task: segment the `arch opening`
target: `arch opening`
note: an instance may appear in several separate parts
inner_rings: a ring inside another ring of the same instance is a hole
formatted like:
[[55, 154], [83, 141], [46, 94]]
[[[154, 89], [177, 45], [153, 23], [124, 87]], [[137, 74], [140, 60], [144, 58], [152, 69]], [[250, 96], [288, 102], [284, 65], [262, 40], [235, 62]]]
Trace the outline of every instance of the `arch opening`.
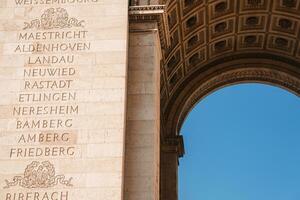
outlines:
[[161, 199], [166, 200], [178, 199], [177, 192], [177, 169], [178, 159], [183, 153], [183, 143], [179, 133], [185, 118], [195, 105], [206, 96], [221, 88], [242, 83], [261, 83], [284, 88], [300, 97], [300, 64], [299, 25], [298, 27], [300, 5], [298, 0], [293, 2], [284, 0], [272, 1], [250, 1], [246, 0], [240, 1], [234, 0], [200, 1], [170, 1], [166, 11], [169, 22], [167, 27], [170, 32], [166, 35], [172, 43], [163, 48], [163, 58], [161, 78], [161, 182]]
[[162, 109], [164, 124], [165, 125], [163, 134], [167, 136], [178, 135], [184, 119], [190, 111], [200, 100], [214, 91], [227, 86], [242, 83], [261, 83], [276, 86], [287, 90], [300, 97], [300, 71], [297, 63], [290, 63], [286, 60], [282, 60], [279, 56], [275, 57], [267, 54], [239, 54], [234, 56], [226, 57], [220, 59], [212, 62], [208, 65], [206, 65], [190, 74], [182, 83], [175, 88], [170, 99], [169, 100]]
[[275, 57], [268, 54], [235, 54], [235, 55], [223, 57], [199, 68], [185, 77], [185, 80], [174, 88], [170, 99], [166, 102], [162, 108], [161, 147], [161, 165], [160, 169], [161, 185], [161, 199], [166, 200], [171, 200], [178, 199], [178, 160], [184, 153], [184, 144], [182, 136], [180, 134], [180, 130], [184, 121], [188, 114], [200, 100], [212, 93], [224, 87], [245, 83], [259, 83], [278, 87], [286, 90], [300, 97], [300, 77], [299, 64], [283, 59], [279, 56]]
[[[186, 174], [180, 173], [180, 180], [185, 178], [189, 184], [180, 182], [180, 199], [211, 199], [271, 199], [275, 200], [288, 199], [296, 199], [299, 195], [298, 189], [300, 174], [298, 170], [300, 163], [297, 155], [300, 151], [299, 143], [300, 139], [299, 132], [300, 101], [298, 97], [280, 88], [263, 84], [239, 84], [217, 90], [201, 100], [190, 114], [181, 131], [185, 137], [186, 154], [184, 159], [180, 161], [180, 167], [185, 168]], [[190, 178], [182, 177], [187, 174], [191, 174]], [[191, 192], [193, 187], [198, 194]], [[182, 190], [189, 190], [184, 195]], [[188, 169], [186, 165], [191, 165]]]

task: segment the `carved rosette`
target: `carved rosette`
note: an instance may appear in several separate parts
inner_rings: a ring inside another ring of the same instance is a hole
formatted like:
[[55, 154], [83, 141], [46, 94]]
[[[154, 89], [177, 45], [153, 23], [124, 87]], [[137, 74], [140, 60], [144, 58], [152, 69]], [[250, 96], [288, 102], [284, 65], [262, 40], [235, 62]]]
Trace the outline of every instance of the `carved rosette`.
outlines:
[[62, 8], [50, 8], [46, 10], [45, 10], [40, 19], [35, 19], [29, 22], [25, 22], [23, 30], [32, 29], [45, 29], [43, 30], [52, 29], [58, 29], [76, 27], [84, 27], [84, 20], [79, 20], [75, 18], [71, 17], [69, 17], [69, 15], [66, 9]]
[[6, 184], [6, 186], [4, 186], [4, 190], [15, 186], [19, 186], [25, 188], [33, 189], [34, 188], [48, 188], [53, 187], [59, 184], [64, 185], [69, 187], [74, 185], [71, 184], [72, 178], [66, 179], [64, 175], [56, 175], [55, 172], [55, 168], [53, 164], [52, 164], [48, 161], [41, 162], [35, 161], [32, 162], [32, 163], [27, 166], [24, 172], [23, 176], [15, 176], [12, 181], [5, 180]]

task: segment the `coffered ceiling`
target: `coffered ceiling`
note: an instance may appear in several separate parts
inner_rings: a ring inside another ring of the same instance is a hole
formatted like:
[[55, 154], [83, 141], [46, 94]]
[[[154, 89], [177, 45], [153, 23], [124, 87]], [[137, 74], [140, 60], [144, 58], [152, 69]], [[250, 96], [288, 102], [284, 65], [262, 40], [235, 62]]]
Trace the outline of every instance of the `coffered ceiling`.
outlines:
[[270, 59], [277, 57], [282, 57], [296, 62], [300, 61], [300, 46], [299, 42], [300, 34], [300, 0], [171, 0], [167, 8], [168, 28], [168, 35], [170, 43], [163, 51], [164, 55], [164, 61], [162, 66], [161, 81], [161, 97], [162, 109], [165, 110], [173, 96], [177, 93], [180, 84], [196, 70], [207, 67], [210, 63], [223, 58], [241, 54], [261, 55], [263, 53], [268, 54]]

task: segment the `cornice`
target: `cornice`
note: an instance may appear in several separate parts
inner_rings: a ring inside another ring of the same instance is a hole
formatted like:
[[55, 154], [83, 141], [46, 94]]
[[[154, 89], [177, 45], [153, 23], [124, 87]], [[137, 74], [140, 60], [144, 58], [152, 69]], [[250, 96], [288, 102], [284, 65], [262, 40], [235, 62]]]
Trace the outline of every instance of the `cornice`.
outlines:
[[169, 33], [168, 30], [168, 23], [166, 11], [166, 5], [147, 5], [143, 6], [130, 6], [129, 9], [129, 22], [132, 23], [144, 23], [154, 21], [158, 23], [159, 34], [160, 36], [161, 45], [163, 49], [170, 44], [168, 37], [167, 37]]
[[147, 5], [145, 6], [130, 6], [129, 9], [129, 15], [146, 14], [155, 14], [164, 13], [165, 11], [165, 5]]
[[183, 157], [185, 153], [184, 144], [184, 140], [182, 135], [175, 135], [177, 136], [170, 137], [165, 139], [162, 143], [161, 148], [162, 152], [169, 153], [173, 153], [177, 154], [178, 158]]

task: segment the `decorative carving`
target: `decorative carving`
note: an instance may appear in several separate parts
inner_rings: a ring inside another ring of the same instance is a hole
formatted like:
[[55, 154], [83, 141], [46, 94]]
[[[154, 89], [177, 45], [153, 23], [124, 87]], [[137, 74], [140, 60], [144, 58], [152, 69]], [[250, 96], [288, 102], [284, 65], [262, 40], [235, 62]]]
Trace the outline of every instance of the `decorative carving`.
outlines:
[[66, 180], [64, 175], [56, 175], [54, 165], [47, 161], [42, 162], [34, 161], [32, 163], [27, 166], [24, 172], [24, 176], [15, 176], [11, 182], [5, 179], [6, 185], [4, 189], [10, 188], [15, 186], [19, 186], [25, 188], [48, 188], [53, 187], [59, 184], [64, 185], [69, 187], [74, 185], [71, 184], [72, 178], [70, 178]]
[[227, 26], [226, 22], [220, 22], [222, 23], [218, 23], [215, 27], [215, 32], [219, 32], [220, 34], [220, 32], [224, 32], [227, 27]]
[[169, 13], [168, 18], [168, 22], [170, 30], [177, 24], [177, 10], [175, 9], [173, 10], [171, 10], [173, 11]]
[[246, 7], [251, 9], [260, 8], [262, 5], [263, 7], [263, 0], [247, 0], [247, 6]]
[[[185, 19], [184, 18], [182, 25], [183, 23], [182, 29], [183, 35], [184, 37], [188, 37], [191, 33], [195, 32], [196, 29], [203, 29], [203, 28], [205, 25], [205, 10], [204, 8], [200, 8], [194, 11], [193, 15], [191, 15]], [[179, 27], [177, 26], [176, 28], [178, 29]]]
[[193, 37], [188, 40], [188, 47], [190, 48], [197, 44], [197, 43], [199, 40], [198, 35], [194, 35]]
[[251, 13], [250, 15], [244, 15], [240, 16], [240, 19], [239, 24], [236, 25], [239, 27], [239, 31], [236, 31], [236, 34], [240, 34], [241, 32], [246, 33], [244, 32], [249, 32], [249, 33], [255, 30], [257, 32], [267, 32], [268, 30], [267, 31], [268, 16], [264, 14], [256, 14], [254, 17]]
[[280, 19], [279, 22], [279, 26], [284, 29], [290, 29], [291, 28], [293, 23], [291, 23], [293, 22], [287, 19]]
[[189, 6], [193, 4], [195, 1], [196, 0], [184, 0], [184, 4], [185, 6]]
[[248, 17], [246, 20], [246, 24], [250, 26], [253, 26], [258, 24], [259, 22], [259, 18], [254, 16], [252, 17]]
[[280, 38], [276, 38], [275, 41], [276, 46], [280, 48], [284, 48], [288, 46], [288, 40], [287, 40], [283, 38], [279, 37]]
[[196, 15], [191, 17], [187, 20], [186, 24], [187, 28], [191, 28], [192, 27], [195, 25], [196, 25], [197, 21], [197, 16]]
[[84, 27], [84, 20], [79, 20], [75, 18], [72, 17], [70, 18], [68, 13], [66, 9], [62, 8], [50, 8], [46, 10], [45, 10], [40, 19], [35, 19], [29, 22], [25, 22], [23, 30], [32, 29], [58, 29], [76, 27]]
[[157, 14], [159, 11], [159, 13], [163, 13], [166, 7], [165, 5], [150, 5], [146, 6], [130, 6], [129, 9], [129, 13], [130, 15], [143, 14]]
[[183, 10], [182, 10], [184, 14], [188, 13], [189, 12], [197, 7], [201, 6], [202, 4], [203, 6], [204, 0], [183, 0], [185, 1], [181, 0], [183, 1], [179, 1], [184, 3], [182, 3], [183, 5]]
[[168, 138], [163, 141], [162, 147], [162, 151], [169, 153], [175, 153], [177, 154], [179, 158], [184, 156], [185, 152], [184, 145], [184, 139], [182, 135], [176, 135], [178, 136]]
[[237, 48], [238, 50], [251, 49], [262, 49], [264, 44], [263, 43], [264, 39], [264, 35], [262, 34], [253, 34], [255, 35], [249, 34], [251, 35], [245, 34], [247, 35], [241, 35], [238, 40], [239, 42]]
[[228, 4], [227, 6], [227, 2], [223, 2], [225, 1], [221, 2], [217, 4], [216, 3], [215, 10], [217, 12], [225, 12], [227, 8]]
[[192, 53], [188, 58], [186, 62], [187, 71], [188, 73], [191, 69], [192, 70], [203, 63], [204, 62], [206, 61], [206, 49], [204, 48], [202, 48]]
[[189, 58], [189, 64], [192, 65], [193, 65], [197, 64], [200, 59], [199, 57], [200, 57], [198, 52], [194, 54]]
[[156, 1], [153, 2], [149, 0], [145, 1], [147, 0], [130, 0], [129, 3], [130, 1], [130, 6], [145, 6], [153, 4], [158, 4], [156, 3], [161, 4], [166, 4], [168, 0], [159, 0], [158, 2]]
[[170, 59], [167, 64], [167, 70], [168, 74], [171, 74], [176, 67], [180, 61], [180, 53], [181, 55], [180, 51], [177, 51]]
[[248, 2], [247, 0], [248, 4], [255, 6], [257, 6], [261, 4], [262, 2], [262, 0], [248, 0]]
[[226, 46], [227, 43], [226, 40], [221, 40], [223, 41], [220, 41], [216, 43], [215, 42], [214, 48], [215, 46], [215, 50], [220, 51], [224, 50]]
[[172, 91], [179, 81], [181, 78], [182, 80], [183, 74], [182, 69], [180, 66], [177, 70], [172, 76], [169, 81], [170, 87], [171, 85], [170, 90]]
[[295, 7], [297, 2], [295, 1], [297, 0], [282, 0], [282, 5], [288, 8], [292, 8]]
[[257, 37], [253, 35], [249, 35], [251, 36], [246, 36], [245, 39], [244, 38], [246, 44], [249, 45], [256, 43], [257, 39]]

